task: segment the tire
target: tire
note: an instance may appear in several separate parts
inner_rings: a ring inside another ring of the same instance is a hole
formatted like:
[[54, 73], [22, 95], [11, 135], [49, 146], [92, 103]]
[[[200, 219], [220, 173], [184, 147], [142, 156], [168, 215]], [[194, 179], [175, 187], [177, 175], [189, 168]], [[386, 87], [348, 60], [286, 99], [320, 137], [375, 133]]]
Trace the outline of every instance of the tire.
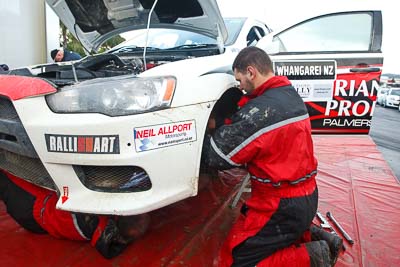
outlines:
[[386, 105], [386, 101], [385, 99], [382, 103], [382, 107], [386, 108], [387, 106]]

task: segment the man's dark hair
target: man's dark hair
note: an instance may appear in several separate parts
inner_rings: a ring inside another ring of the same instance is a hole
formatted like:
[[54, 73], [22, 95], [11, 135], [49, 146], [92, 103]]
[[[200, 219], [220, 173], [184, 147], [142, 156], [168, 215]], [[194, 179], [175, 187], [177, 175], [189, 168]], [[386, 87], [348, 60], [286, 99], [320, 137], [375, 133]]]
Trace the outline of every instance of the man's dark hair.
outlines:
[[51, 58], [54, 60], [59, 50], [60, 49], [53, 49], [50, 54], [51, 54]]
[[235, 69], [243, 74], [245, 72], [248, 66], [252, 66], [256, 68], [261, 74], [266, 74], [273, 71], [272, 61], [265, 51], [257, 47], [251, 46], [252, 47], [247, 47], [241, 50], [235, 59], [232, 66], [233, 72]]
[[9, 69], [8, 65], [6, 64], [0, 64], [0, 71], [8, 71]]

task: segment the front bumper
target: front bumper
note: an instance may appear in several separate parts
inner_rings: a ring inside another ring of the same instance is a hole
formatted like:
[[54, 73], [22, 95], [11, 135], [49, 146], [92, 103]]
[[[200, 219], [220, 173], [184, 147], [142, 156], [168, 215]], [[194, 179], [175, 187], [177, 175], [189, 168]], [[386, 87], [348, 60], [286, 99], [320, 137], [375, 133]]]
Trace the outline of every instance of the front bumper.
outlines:
[[[60, 193], [60, 198], [56, 207], [65, 210], [87, 213], [129, 215], [148, 212], [197, 194], [197, 188], [202, 144], [206, 125], [211, 106], [206, 103], [129, 116], [111, 117], [99, 114], [55, 114], [48, 109], [44, 96], [29, 98], [25, 98], [12, 102], [40, 160]], [[151, 187], [141, 192], [119, 192], [93, 189], [85, 186], [79, 178], [76, 166], [97, 166], [101, 167], [132, 166], [139, 167], [147, 173], [151, 181]], [[102, 142], [97, 148], [93, 145], [89, 150], [84, 146], [80, 148], [78, 140], [83, 137], [108, 138], [114, 141], [114, 147], [110, 148], [110, 141], [105, 146]], [[165, 135], [168, 130], [172, 140], [167, 144], [152, 136], [158, 133], [161, 126]], [[190, 130], [190, 140], [182, 139], [179, 134], [173, 135], [172, 131], [179, 128], [183, 131]], [[141, 145], [145, 139], [159, 143], [150, 147]], [[193, 128], [189, 128], [188, 123], [192, 123]]]
[[387, 104], [387, 106], [392, 107], [399, 107], [400, 101], [400, 100], [391, 100], [386, 102]]

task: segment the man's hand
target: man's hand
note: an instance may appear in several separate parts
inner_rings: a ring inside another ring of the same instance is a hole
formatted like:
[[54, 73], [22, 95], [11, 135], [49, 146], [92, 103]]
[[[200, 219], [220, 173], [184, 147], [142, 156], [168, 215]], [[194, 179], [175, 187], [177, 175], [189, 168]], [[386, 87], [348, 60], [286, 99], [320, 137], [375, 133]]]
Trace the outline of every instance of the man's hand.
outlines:
[[210, 117], [207, 124], [207, 133], [211, 133], [215, 131], [214, 130], [216, 129], [216, 121], [214, 117]]

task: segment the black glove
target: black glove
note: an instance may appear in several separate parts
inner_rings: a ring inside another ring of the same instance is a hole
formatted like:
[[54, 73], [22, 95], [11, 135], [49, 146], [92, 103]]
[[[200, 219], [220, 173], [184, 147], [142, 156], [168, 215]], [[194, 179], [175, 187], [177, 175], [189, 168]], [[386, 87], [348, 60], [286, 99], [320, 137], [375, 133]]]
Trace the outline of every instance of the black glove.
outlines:
[[129, 244], [132, 240], [126, 240], [121, 236], [118, 228], [116, 223], [113, 219], [109, 219], [107, 224], [100, 237], [96, 242], [95, 247], [105, 258], [110, 259], [120, 254]]

